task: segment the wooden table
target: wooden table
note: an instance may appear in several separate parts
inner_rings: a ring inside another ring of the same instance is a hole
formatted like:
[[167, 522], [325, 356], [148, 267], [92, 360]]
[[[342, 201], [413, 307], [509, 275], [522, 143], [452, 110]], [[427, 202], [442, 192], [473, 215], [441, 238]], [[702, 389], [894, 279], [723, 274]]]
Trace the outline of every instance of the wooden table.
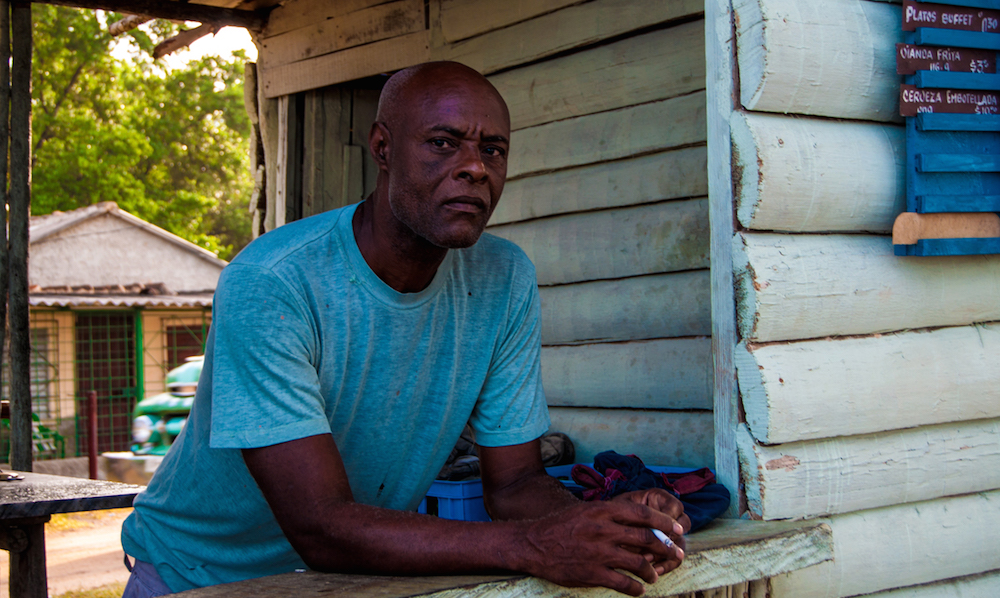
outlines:
[[[678, 569], [662, 577], [657, 583], [647, 587], [645, 597], [669, 597], [720, 588], [721, 592], [705, 595], [766, 595], [752, 586], [758, 581], [833, 559], [832, 533], [829, 526], [819, 521], [791, 522], [766, 522], [742, 520], [718, 520], [688, 538], [685, 562]], [[540, 579], [518, 575], [488, 576], [404, 577], [333, 574], [303, 572], [285, 574], [198, 589], [176, 594], [177, 598], [287, 598], [327, 598], [332, 595], [342, 598], [458, 598], [464, 596], [479, 598], [523, 598], [527, 596], [562, 598], [622, 598], [623, 594], [600, 588], [565, 588]]]
[[4, 471], [21, 475], [25, 479], [0, 482], [0, 549], [10, 551], [10, 597], [15, 598], [46, 598], [48, 594], [45, 555], [44, 526], [52, 514], [131, 507], [133, 498], [145, 487], [114, 482], [21, 472]]

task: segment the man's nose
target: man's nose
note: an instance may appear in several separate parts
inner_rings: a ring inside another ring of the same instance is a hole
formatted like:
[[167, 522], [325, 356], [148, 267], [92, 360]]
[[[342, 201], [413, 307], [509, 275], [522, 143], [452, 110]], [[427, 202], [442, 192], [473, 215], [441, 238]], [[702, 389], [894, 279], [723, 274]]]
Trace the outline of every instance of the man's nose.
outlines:
[[465, 178], [474, 183], [478, 183], [486, 180], [488, 173], [478, 147], [471, 144], [469, 145], [463, 145], [460, 152], [460, 162], [457, 169], [457, 174], [458, 178]]

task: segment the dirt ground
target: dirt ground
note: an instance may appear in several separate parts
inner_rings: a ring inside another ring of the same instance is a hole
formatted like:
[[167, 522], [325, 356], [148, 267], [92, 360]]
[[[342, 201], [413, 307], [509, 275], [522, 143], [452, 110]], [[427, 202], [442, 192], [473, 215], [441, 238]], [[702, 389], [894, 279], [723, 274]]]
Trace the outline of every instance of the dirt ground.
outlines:
[[[123, 563], [123, 553], [120, 541], [121, 525], [132, 509], [112, 510], [63, 515], [57, 515], [47, 524], [45, 537], [49, 595], [54, 597], [71, 590], [94, 588], [113, 583], [127, 581], [129, 574]], [[8, 553], [0, 550], [0, 597], [9, 594], [9, 574]]]

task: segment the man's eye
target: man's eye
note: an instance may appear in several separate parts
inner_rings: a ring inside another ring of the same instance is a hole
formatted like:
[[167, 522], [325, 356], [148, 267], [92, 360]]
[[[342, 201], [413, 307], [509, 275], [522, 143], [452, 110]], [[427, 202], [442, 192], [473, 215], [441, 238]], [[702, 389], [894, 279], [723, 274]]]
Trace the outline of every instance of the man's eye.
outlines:
[[505, 151], [499, 147], [491, 146], [484, 149], [484, 153], [491, 156], [496, 157], [501, 157], [505, 155]]
[[443, 148], [449, 146], [450, 144], [448, 140], [440, 138], [436, 138], [429, 141], [435, 147], [439, 148]]

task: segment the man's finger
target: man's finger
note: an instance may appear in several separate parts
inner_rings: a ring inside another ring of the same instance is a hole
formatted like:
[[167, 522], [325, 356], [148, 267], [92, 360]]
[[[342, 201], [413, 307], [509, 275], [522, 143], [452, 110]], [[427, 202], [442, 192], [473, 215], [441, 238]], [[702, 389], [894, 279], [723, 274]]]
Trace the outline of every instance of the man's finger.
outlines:
[[653, 583], [659, 578], [652, 564], [640, 554], [638, 554], [622, 550], [619, 557], [618, 562], [611, 563], [611, 566], [631, 572], [647, 583]]
[[615, 522], [629, 526], [661, 529], [668, 533], [673, 533], [679, 535], [683, 534], [683, 527], [668, 515], [645, 504], [631, 501], [604, 503], [613, 509], [612, 518]]
[[641, 596], [644, 592], [644, 588], [641, 583], [630, 577], [612, 569], [608, 569], [606, 579], [599, 581], [594, 585], [599, 585], [632, 596]]

